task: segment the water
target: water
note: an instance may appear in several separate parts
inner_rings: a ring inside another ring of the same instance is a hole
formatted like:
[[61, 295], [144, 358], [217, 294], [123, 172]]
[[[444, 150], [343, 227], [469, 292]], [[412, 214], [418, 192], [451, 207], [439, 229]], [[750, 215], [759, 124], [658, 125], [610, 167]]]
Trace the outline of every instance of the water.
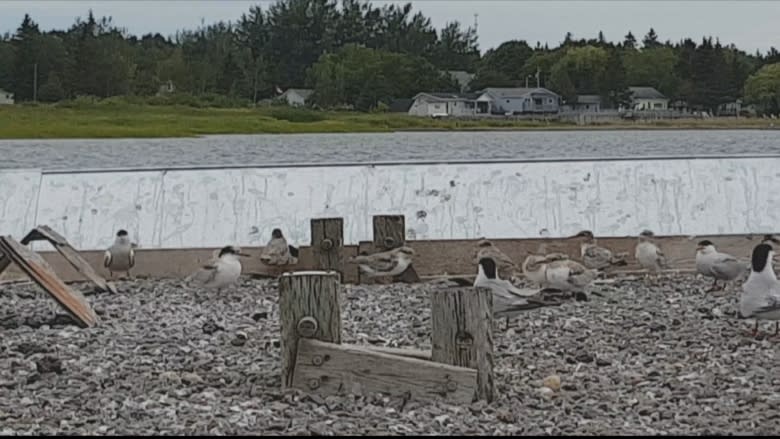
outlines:
[[388, 161], [507, 160], [555, 158], [584, 158], [769, 154], [780, 153], [780, 130], [695, 130], [627, 131], [591, 131], [459, 132], [406, 132], [373, 134], [233, 135], [222, 135], [197, 138], [157, 139], [21, 140], [0, 140], [0, 168], [39, 168], [55, 170], [218, 165], [258, 165], [297, 163], [366, 163]]

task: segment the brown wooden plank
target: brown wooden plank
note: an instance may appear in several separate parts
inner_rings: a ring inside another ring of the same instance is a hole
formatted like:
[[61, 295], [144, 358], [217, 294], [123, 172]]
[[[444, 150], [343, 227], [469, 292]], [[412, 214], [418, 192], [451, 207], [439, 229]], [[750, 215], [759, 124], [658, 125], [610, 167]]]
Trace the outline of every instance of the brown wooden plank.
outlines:
[[36, 255], [9, 236], [0, 238], [0, 250], [5, 254], [34, 281], [49, 294], [78, 322], [83, 326], [88, 327], [94, 326], [98, 321], [97, 315], [81, 293], [68, 287], [50, 269], [36, 261]]
[[471, 403], [476, 389], [477, 375], [476, 370], [417, 359], [387, 354], [352, 345], [338, 345], [310, 339], [301, 339], [299, 343], [293, 386], [302, 390], [326, 395], [353, 394], [357, 396], [378, 393], [394, 396], [404, 396], [417, 400], [427, 400], [441, 398], [451, 403], [464, 404]]
[[8, 268], [12, 261], [11, 261], [10, 257], [5, 256], [5, 255], [0, 249], [0, 275]]
[[377, 215], [373, 217], [373, 243], [376, 249], [382, 249], [378, 251], [383, 251], [403, 246], [405, 242], [405, 217], [402, 215]]
[[485, 288], [463, 287], [459, 288], [431, 288], [432, 360], [440, 363], [476, 369], [478, 374], [475, 398], [485, 400], [489, 402], [493, 401], [495, 391], [492, 322], [493, 324], [493, 300], [492, 291]]
[[343, 239], [343, 218], [318, 218], [311, 220], [311, 246], [313, 262], [315, 270], [332, 270], [340, 273], [344, 277], [344, 262], [342, 257]]
[[[294, 371], [297, 367], [295, 359], [300, 340], [304, 338], [312, 338], [337, 344], [341, 342], [341, 325], [339, 299], [340, 284], [338, 278], [338, 273], [334, 272], [314, 271], [310, 272], [286, 273], [279, 279], [279, 299], [281, 339], [283, 388], [287, 388], [292, 385]], [[307, 334], [300, 326], [302, 319], [312, 319], [316, 324], [313, 330]]]
[[399, 348], [365, 345], [363, 348], [376, 352], [391, 355], [399, 356], [409, 358], [414, 358], [427, 361], [431, 361], [431, 351], [427, 351], [405, 348]]

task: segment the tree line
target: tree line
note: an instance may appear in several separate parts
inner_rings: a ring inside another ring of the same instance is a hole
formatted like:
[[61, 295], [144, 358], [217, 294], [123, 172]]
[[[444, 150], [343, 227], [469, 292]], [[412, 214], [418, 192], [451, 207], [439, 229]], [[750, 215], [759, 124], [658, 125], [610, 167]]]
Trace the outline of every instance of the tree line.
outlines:
[[78, 19], [69, 29], [43, 32], [28, 14], [15, 33], [0, 37], [0, 88], [13, 92], [17, 101], [55, 102], [80, 96], [153, 96], [170, 80], [179, 94], [224, 96], [255, 103], [290, 87], [314, 88], [313, 102], [323, 108], [349, 107], [365, 111], [379, 108], [397, 98], [409, 98], [419, 92], [456, 92], [461, 88], [447, 71], [460, 70], [476, 74], [468, 89], [543, 85], [559, 94], [568, 102], [575, 102], [579, 94], [599, 95], [608, 107], [628, 102], [627, 86], [652, 86], [674, 101], [685, 101], [690, 108], [713, 111], [720, 105], [742, 99], [772, 113], [780, 113], [780, 53], [773, 47], [766, 53], [748, 53], [710, 37], [663, 42], [652, 28], [640, 41], [630, 32], [618, 42], [608, 41], [601, 31], [596, 37], [575, 39], [569, 32], [556, 48], [513, 39], [481, 54], [475, 29], [451, 21], [438, 31], [422, 13], [412, 11], [411, 4], [376, 7], [363, 0], [279, 0], [264, 9], [256, 5], [234, 22], [219, 22], [165, 37], [157, 33], [137, 37], [114, 25], [110, 17]]

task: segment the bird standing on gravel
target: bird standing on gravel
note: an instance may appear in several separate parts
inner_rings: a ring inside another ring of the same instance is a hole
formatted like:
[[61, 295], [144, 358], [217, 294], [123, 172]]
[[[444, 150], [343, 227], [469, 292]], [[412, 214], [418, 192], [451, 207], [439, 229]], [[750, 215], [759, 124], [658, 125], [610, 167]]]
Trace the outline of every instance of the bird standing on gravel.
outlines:
[[121, 229], [116, 234], [115, 241], [113, 245], [108, 248], [104, 254], [103, 264], [109, 271], [111, 277], [113, 278], [115, 272], [125, 272], [128, 278], [130, 277], [130, 270], [135, 266], [135, 256], [133, 246], [129, 239], [127, 231]]
[[493, 299], [493, 313], [495, 317], [506, 317], [507, 328], [509, 324], [509, 318], [522, 311], [533, 309], [549, 305], [550, 304], [543, 302], [527, 298], [538, 294], [538, 291], [530, 289], [522, 289], [515, 287], [512, 283], [507, 280], [500, 278], [495, 260], [488, 256], [480, 258], [478, 265], [478, 273], [474, 282], [474, 287], [479, 287], [488, 288], [492, 291]]
[[774, 251], [772, 246], [766, 243], [761, 243], [754, 248], [751, 261], [751, 272], [747, 280], [743, 285], [743, 289], [740, 301], [740, 315], [744, 318], [755, 318], [755, 325], [751, 335], [755, 337], [758, 332], [759, 320], [774, 320], [776, 324], [775, 337], [780, 330], [780, 284], [773, 269], [773, 263]]
[[547, 255], [529, 255], [524, 262], [523, 271], [528, 279], [538, 284], [544, 289], [549, 289], [572, 293], [580, 300], [586, 300], [584, 290], [597, 276], [596, 270], [588, 269], [578, 262], [568, 259], [567, 255], [560, 253], [552, 253]]
[[211, 260], [204, 265], [188, 279], [201, 286], [208, 289], [216, 289], [221, 292], [222, 289], [237, 282], [242, 272], [242, 266], [239, 257], [248, 257], [249, 255], [242, 253], [238, 247], [232, 246], [225, 246], [220, 250], [217, 258]]
[[652, 231], [648, 230], [644, 230], [639, 234], [638, 243], [635, 249], [635, 257], [641, 266], [648, 271], [658, 272], [663, 268], [668, 268], [666, 257], [657, 245], [652, 242], [654, 235]]
[[272, 237], [264, 248], [260, 258], [262, 262], [268, 265], [293, 265], [298, 263], [298, 249], [288, 244], [280, 229], [276, 227], [272, 232]]
[[[705, 276], [714, 278], [714, 282], [711, 288], [707, 292], [716, 291], [718, 280], [729, 281], [735, 280], [745, 269], [744, 265], [738, 261], [736, 257], [725, 253], [718, 252], [712, 242], [708, 240], [704, 240], [697, 243], [696, 260], [696, 268], [699, 273]], [[721, 289], [725, 288], [725, 284]]]
[[403, 246], [383, 252], [370, 255], [359, 255], [349, 259], [348, 263], [358, 264], [360, 272], [370, 277], [391, 276], [397, 276], [403, 273], [409, 266], [415, 253], [413, 249], [407, 246]]
[[581, 256], [583, 263], [587, 268], [601, 270], [613, 266], [622, 266], [627, 265], [626, 259], [627, 255], [626, 253], [613, 254], [612, 250], [599, 246], [596, 242], [595, 237], [591, 231], [586, 230], [578, 233], [575, 237], [583, 239], [580, 245], [581, 252]]
[[489, 240], [485, 239], [481, 239], [477, 245], [478, 250], [476, 256], [477, 262], [481, 259], [487, 257], [491, 258], [496, 263], [499, 276], [503, 279], [511, 280], [515, 277], [518, 271], [521, 271], [517, 265], [511, 259]]

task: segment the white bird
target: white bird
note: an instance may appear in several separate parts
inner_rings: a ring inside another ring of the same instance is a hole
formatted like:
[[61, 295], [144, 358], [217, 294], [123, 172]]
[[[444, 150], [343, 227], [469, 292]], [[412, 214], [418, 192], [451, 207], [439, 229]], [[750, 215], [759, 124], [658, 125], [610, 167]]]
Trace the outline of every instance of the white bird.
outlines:
[[485, 239], [481, 239], [477, 244], [478, 250], [476, 256], [476, 262], [485, 257], [489, 257], [493, 259], [497, 266], [498, 274], [501, 278], [509, 280], [514, 278], [520, 269], [511, 258], [510, 258], [489, 240]]
[[238, 247], [232, 246], [225, 246], [220, 250], [217, 258], [211, 260], [205, 264], [187, 279], [207, 289], [216, 289], [220, 291], [224, 288], [237, 282], [242, 272], [242, 266], [239, 257], [246, 257], [250, 255], [242, 253]]
[[753, 249], [751, 264], [751, 272], [747, 280], [742, 287], [743, 291], [740, 300], [740, 315], [744, 318], [755, 318], [755, 325], [751, 335], [757, 336], [759, 320], [774, 320], [776, 324], [775, 336], [777, 336], [780, 329], [780, 295], [780, 282], [776, 277], [773, 267], [774, 250], [772, 246], [766, 243], [761, 243]]
[[745, 266], [737, 260], [737, 258], [729, 254], [718, 252], [712, 242], [708, 240], [704, 240], [697, 243], [696, 258], [696, 268], [699, 273], [705, 276], [714, 278], [714, 282], [708, 292], [716, 290], [718, 280], [729, 281], [735, 280], [744, 271]]
[[298, 263], [298, 249], [288, 244], [280, 229], [277, 228], [272, 231], [272, 237], [264, 248], [260, 258], [262, 262], [268, 265], [293, 265]]
[[478, 263], [478, 272], [473, 285], [476, 287], [488, 288], [492, 291], [493, 299], [493, 313], [495, 317], [505, 317], [508, 326], [509, 318], [522, 311], [533, 309], [550, 305], [544, 302], [533, 300], [529, 300], [528, 297], [537, 295], [539, 291], [528, 289], [522, 289], [515, 287], [512, 283], [505, 279], [501, 279], [498, 273], [496, 262], [490, 257], [482, 257]]
[[580, 292], [584, 292], [585, 288], [597, 277], [597, 271], [593, 269], [589, 269], [576, 261], [565, 259], [548, 262], [545, 272], [546, 281], [550, 288], [563, 291]]
[[586, 230], [580, 232], [575, 236], [583, 239], [580, 245], [581, 257], [584, 265], [588, 268], [600, 270], [612, 266], [620, 266], [627, 265], [626, 259], [627, 253], [621, 253], [615, 254], [610, 250], [597, 244], [594, 236], [591, 231]]
[[114, 244], [108, 248], [104, 254], [103, 263], [104, 267], [108, 269], [111, 277], [113, 278], [115, 272], [126, 272], [128, 279], [130, 276], [130, 270], [135, 266], [135, 255], [133, 245], [129, 239], [127, 231], [122, 229], [117, 232]]
[[668, 268], [666, 257], [657, 245], [656, 245], [651, 241], [654, 236], [653, 231], [645, 230], [640, 233], [638, 240], [638, 243], [635, 249], [635, 258], [643, 268], [650, 271], [657, 272], [664, 268]]
[[361, 272], [369, 277], [390, 276], [397, 276], [403, 273], [409, 266], [412, 262], [412, 258], [415, 254], [414, 250], [407, 246], [403, 246], [383, 252], [370, 255], [360, 255], [350, 258], [348, 262], [358, 264]]

